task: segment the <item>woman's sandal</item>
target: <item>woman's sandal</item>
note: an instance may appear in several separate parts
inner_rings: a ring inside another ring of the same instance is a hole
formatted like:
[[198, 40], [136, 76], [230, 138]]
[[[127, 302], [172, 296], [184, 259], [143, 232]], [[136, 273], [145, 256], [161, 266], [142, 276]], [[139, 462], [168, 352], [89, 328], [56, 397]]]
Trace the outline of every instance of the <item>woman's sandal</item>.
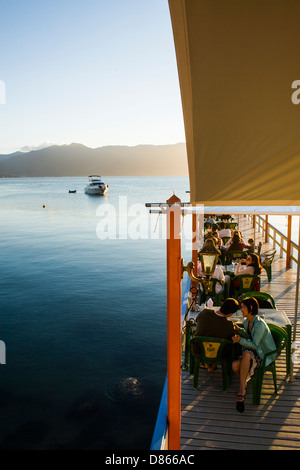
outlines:
[[245, 406], [244, 407], [244, 402], [246, 394], [246, 389], [244, 395], [240, 394], [237, 394], [236, 409], [237, 411], [241, 413], [244, 412]]

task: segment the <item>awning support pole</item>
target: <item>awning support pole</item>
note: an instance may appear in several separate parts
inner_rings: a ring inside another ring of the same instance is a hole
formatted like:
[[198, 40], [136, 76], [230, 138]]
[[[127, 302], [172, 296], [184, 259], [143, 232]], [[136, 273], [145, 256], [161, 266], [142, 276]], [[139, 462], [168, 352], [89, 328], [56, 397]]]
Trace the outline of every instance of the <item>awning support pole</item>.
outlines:
[[168, 208], [167, 215], [167, 393], [168, 415], [168, 450], [180, 450], [181, 418], [181, 238], [180, 215], [181, 211], [180, 204], [180, 200], [173, 195], [166, 203], [174, 203]]
[[196, 277], [197, 275], [198, 255], [198, 238], [197, 221], [197, 217], [196, 213], [193, 213], [192, 216], [192, 260], [194, 264], [194, 268], [193, 272]]

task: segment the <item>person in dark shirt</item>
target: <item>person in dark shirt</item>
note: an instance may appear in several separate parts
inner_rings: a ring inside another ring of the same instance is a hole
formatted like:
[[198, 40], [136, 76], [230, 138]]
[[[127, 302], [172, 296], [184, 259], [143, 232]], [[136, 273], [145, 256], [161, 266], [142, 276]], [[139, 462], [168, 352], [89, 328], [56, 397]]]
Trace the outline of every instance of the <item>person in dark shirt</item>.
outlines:
[[[207, 308], [203, 309], [198, 315], [196, 319], [196, 327], [193, 336], [204, 336], [220, 338], [231, 340], [235, 333], [233, 322], [229, 320], [229, 317], [233, 315], [239, 308], [239, 302], [233, 298], [228, 298], [223, 303], [219, 309], [215, 310]], [[210, 373], [216, 367], [215, 364], [206, 364], [206, 367]], [[193, 354], [199, 354], [198, 344], [193, 343]]]

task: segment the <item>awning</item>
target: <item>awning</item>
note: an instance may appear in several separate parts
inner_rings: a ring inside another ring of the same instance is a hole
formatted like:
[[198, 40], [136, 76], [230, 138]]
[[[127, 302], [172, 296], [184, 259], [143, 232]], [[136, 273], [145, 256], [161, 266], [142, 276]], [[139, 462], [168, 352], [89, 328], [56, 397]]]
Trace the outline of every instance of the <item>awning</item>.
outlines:
[[300, 104], [296, 103], [300, 95], [300, 71], [299, 62], [300, 40], [300, 0], [169, 0], [176, 52], [184, 118], [190, 183], [190, 199], [192, 203], [202, 203], [207, 206], [300, 206]]

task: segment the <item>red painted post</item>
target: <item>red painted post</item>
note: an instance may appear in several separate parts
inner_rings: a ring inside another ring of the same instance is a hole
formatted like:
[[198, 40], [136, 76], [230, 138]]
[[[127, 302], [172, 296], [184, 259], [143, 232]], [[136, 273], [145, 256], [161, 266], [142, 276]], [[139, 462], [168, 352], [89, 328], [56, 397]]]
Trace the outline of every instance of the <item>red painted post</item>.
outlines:
[[181, 234], [180, 213], [181, 215], [180, 199], [173, 195], [166, 203], [173, 203], [169, 208], [167, 216], [167, 392], [168, 414], [168, 424], [169, 428], [168, 437], [168, 450], [180, 450], [181, 416]]
[[194, 268], [193, 272], [196, 277], [197, 275], [198, 253], [198, 243], [197, 224], [197, 214], [193, 213], [192, 216], [192, 237], [193, 235], [192, 242], [192, 260], [194, 264]]

